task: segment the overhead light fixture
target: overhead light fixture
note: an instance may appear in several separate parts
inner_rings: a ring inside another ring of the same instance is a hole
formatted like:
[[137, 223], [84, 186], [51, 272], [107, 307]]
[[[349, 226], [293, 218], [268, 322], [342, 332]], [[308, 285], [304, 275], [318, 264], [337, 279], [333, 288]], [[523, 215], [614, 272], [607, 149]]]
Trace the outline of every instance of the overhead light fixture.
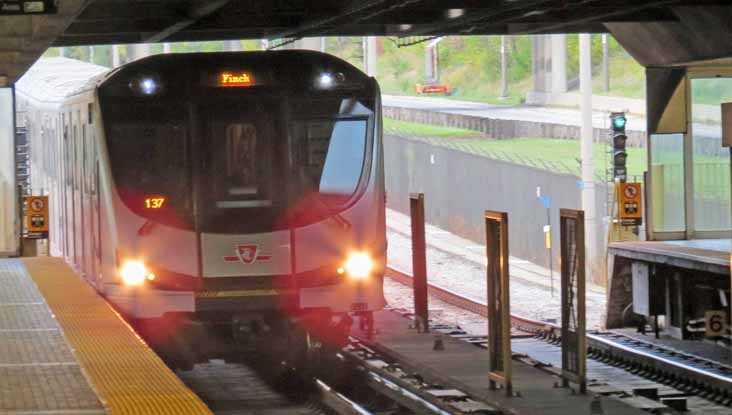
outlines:
[[403, 31], [401, 32], [407, 31], [413, 28], [411, 24], [400, 24], [398, 27], [399, 31]]
[[465, 13], [465, 9], [447, 9], [446, 14], [448, 19], [452, 19], [460, 17], [464, 15]]
[[23, 11], [26, 13], [41, 13], [45, 11], [45, 6], [43, 1], [27, 1], [23, 2]]

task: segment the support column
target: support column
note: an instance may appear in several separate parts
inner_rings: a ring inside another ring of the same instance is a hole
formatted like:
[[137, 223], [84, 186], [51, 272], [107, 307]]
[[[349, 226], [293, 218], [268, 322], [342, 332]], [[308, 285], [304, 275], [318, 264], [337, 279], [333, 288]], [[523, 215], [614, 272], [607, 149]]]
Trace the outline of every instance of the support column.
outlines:
[[131, 44], [127, 46], [127, 62], [131, 62], [145, 57], [150, 55], [150, 48], [149, 44]]
[[547, 92], [551, 91], [551, 78], [548, 72], [551, 71], [551, 45], [549, 41], [549, 35], [534, 35], [532, 38], [532, 58], [533, 90], [536, 92]]
[[609, 91], [609, 67], [608, 34], [602, 34], [602, 42], [603, 60], [602, 65], [603, 87], [604, 92], [606, 95]]
[[500, 45], [501, 67], [501, 71], [502, 87], [500, 97], [503, 98], [507, 98], [509, 94], [508, 87], [507, 61], [506, 40], [506, 36], [502, 35], [500, 38], [501, 43]]
[[562, 93], [567, 92], [567, 43], [566, 34], [556, 34], [551, 36], [551, 46], [552, 50], [551, 69], [552, 78], [551, 83], [552, 87], [551, 91], [555, 93]]
[[376, 37], [372, 36], [366, 37], [365, 60], [365, 66], [366, 72], [369, 76], [376, 77], [377, 71]]
[[112, 49], [111, 51], [112, 59], [111, 57], [112, 63], [112, 68], [117, 68], [120, 64], [120, 59], [119, 46], [115, 44], [116, 45], [112, 45]]
[[170, 53], [171, 51], [171, 46], [169, 42], [165, 42], [164, 44], [163, 42], [163, 53]]
[[224, 50], [227, 51], [237, 51], [241, 50], [241, 44], [239, 40], [226, 40], [228, 41], [224, 41]]
[[295, 49], [305, 49], [309, 50], [320, 51], [321, 47], [321, 42], [319, 37], [310, 37], [308, 38], [304, 38], [297, 41], [293, 45]]
[[588, 276], [592, 275], [591, 271], [598, 260], [597, 244], [596, 209], [596, 203], [594, 177], [592, 110], [591, 38], [590, 34], [584, 33], [579, 35], [579, 48], [581, 111], [581, 163], [582, 195], [582, 209], [585, 213], [586, 255], [586, 262], [588, 266]]

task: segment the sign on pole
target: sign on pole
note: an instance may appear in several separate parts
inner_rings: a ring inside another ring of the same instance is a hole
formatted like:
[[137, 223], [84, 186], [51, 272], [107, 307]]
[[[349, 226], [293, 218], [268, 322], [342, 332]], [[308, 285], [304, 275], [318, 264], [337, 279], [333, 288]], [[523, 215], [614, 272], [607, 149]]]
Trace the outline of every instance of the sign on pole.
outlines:
[[579, 384], [580, 393], [586, 393], [586, 361], [587, 357], [586, 344], [585, 281], [585, 253], [584, 212], [580, 210], [560, 209], [561, 270], [562, 336], [562, 370], [563, 386], [568, 386], [570, 381]]
[[508, 216], [506, 212], [500, 212], [485, 210], [486, 239], [486, 256], [488, 323], [489, 379], [490, 388], [495, 391], [497, 382], [502, 384], [506, 391], [506, 396], [512, 396], [511, 362], [510, 313], [509, 290], [509, 271]]
[[425, 216], [424, 211], [424, 193], [411, 193], [410, 198], [411, 228], [412, 238], [413, 285], [414, 310], [417, 330], [425, 333], [429, 331], [428, 312], [428, 295], [426, 261]]
[[26, 206], [26, 229], [28, 238], [47, 238], [48, 236], [49, 225], [48, 220], [49, 213], [48, 204], [48, 196], [25, 196]]
[[620, 183], [619, 188], [619, 216], [623, 225], [632, 225], [637, 226], [642, 223], [642, 200], [641, 183]]

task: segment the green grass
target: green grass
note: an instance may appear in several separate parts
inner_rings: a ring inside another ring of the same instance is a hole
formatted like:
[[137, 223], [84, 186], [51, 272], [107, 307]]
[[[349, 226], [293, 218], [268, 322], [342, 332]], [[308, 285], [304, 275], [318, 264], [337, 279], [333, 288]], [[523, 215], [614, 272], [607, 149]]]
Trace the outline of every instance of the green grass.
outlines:
[[[540, 138], [516, 138], [501, 140], [466, 140], [465, 143], [491, 153], [499, 152], [519, 160], [524, 159], [542, 168], [542, 162], [564, 165], [571, 169], [580, 170], [580, 142], [576, 140], [571, 140]], [[627, 148], [628, 157], [627, 166], [629, 176], [641, 176], [646, 169], [646, 150], [642, 148]], [[610, 163], [609, 147], [605, 144], [595, 144], [594, 149], [594, 160], [596, 174], [604, 174], [606, 165]]]
[[[493, 158], [530, 166], [546, 170], [564, 173], [579, 174], [580, 170], [580, 143], [576, 140], [570, 140], [539, 138], [520, 138], [497, 140], [493, 140], [477, 137], [480, 133], [470, 130], [442, 127], [384, 119], [385, 133], [405, 137], [426, 139], [434, 145], [444, 146]], [[638, 176], [639, 180], [646, 168], [646, 150], [642, 148], [627, 148], [628, 156], [627, 166], [629, 176]], [[605, 144], [596, 144], [594, 150], [595, 171], [600, 177], [604, 176], [606, 167], [610, 162], [609, 147]]]
[[476, 137], [482, 135], [478, 131], [458, 128], [437, 126], [426, 124], [401, 121], [384, 118], [383, 121], [385, 131], [398, 133], [400, 135], [410, 137], [450, 138], [455, 138]]

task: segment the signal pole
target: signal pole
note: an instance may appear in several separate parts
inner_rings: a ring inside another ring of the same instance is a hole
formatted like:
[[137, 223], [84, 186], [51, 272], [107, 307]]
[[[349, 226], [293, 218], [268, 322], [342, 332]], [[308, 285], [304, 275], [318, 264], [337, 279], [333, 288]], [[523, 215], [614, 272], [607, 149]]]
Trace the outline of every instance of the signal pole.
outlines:
[[581, 111], [581, 168], [582, 190], [582, 206], [585, 217], [586, 253], [587, 275], [592, 276], [591, 270], [598, 258], [597, 250], [596, 207], [596, 200], [594, 178], [594, 152], [592, 115], [591, 34], [583, 33], [579, 35], [579, 43]]

